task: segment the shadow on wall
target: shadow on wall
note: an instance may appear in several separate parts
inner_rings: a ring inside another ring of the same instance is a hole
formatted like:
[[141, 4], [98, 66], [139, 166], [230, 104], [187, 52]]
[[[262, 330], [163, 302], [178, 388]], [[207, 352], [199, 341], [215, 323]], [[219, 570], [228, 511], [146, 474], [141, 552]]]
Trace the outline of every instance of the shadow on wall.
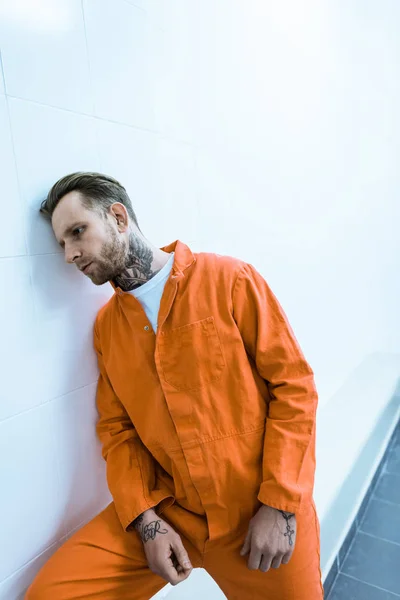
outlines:
[[[55, 446], [58, 456], [61, 519], [57, 532], [57, 540], [98, 513], [111, 499], [107, 485], [104, 460], [101, 455], [101, 445], [96, 435], [95, 426], [98, 416], [95, 400], [98, 372], [96, 356], [93, 346], [93, 325], [98, 311], [108, 300], [113, 292], [109, 283], [97, 287], [74, 266], [65, 262], [63, 252], [54, 254], [40, 255], [40, 260], [32, 261], [32, 276], [35, 300], [36, 321], [38, 329], [38, 352], [42, 353], [41, 362], [46, 365], [45, 371], [36, 376], [46, 378], [44, 387], [45, 397], [53, 399], [53, 419]], [[49, 235], [53, 235], [50, 224]]]

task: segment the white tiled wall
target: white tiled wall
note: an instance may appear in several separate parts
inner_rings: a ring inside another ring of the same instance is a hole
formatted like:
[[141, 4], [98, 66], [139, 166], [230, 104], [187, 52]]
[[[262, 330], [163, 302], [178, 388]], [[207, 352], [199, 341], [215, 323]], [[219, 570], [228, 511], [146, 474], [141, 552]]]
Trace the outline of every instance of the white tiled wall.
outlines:
[[[399, 352], [399, 192], [400, 90], [399, 4], [387, 0], [326, 3], [291, 0], [167, 0], [2, 0], [0, 7], [0, 127], [1, 218], [0, 253], [0, 455], [1, 467], [0, 600], [19, 600], [37, 570], [70, 533], [97, 513], [109, 500], [104, 467], [94, 430], [97, 369], [92, 344], [92, 326], [97, 311], [113, 292], [108, 285], [97, 288], [65, 262], [49, 226], [38, 213], [40, 202], [56, 179], [74, 170], [99, 170], [120, 179], [130, 194], [144, 233], [159, 246], [179, 238], [197, 249], [236, 255], [254, 263], [264, 274], [283, 304], [316, 375], [322, 405], [369, 352]], [[170, 598], [221, 598], [216, 586], [198, 571], [183, 585], [161, 591]]]
[[91, 114], [93, 103], [90, 88], [89, 67], [86, 47], [85, 30], [81, 4], [81, 0], [59, 0], [55, 3], [44, 0], [32, 3], [25, 0], [14, 3], [4, 0], [0, 8], [2, 53], [7, 93], [11, 96], [80, 113]]

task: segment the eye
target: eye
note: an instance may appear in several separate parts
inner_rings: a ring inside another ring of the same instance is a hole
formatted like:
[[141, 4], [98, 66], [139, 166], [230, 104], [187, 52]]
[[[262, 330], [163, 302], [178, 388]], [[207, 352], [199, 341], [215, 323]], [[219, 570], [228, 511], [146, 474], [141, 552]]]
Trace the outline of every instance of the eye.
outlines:
[[80, 235], [85, 228], [83, 227], [78, 227], [73, 230], [73, 235], [76, 236]]

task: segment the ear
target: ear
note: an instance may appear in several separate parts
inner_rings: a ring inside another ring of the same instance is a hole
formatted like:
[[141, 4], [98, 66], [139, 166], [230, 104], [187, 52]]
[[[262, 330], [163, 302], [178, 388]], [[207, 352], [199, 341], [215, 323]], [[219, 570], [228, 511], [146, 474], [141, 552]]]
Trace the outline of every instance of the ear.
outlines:
[[117, 202], [112, 205], [109, 210], [111, 216], [115, 221], [120, 232], [123, 232], [127, 230], [129, 225], [129, 219], [127, 211], [125, 206], [121, 203]]

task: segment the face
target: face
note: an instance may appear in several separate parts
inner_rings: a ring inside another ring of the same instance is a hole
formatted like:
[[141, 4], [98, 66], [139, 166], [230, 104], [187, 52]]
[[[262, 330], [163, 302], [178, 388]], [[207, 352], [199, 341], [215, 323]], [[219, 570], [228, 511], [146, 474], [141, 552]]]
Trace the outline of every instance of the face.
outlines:
[[[114, 204], [105, 218], [100, 215], [95, 211], [87, 209], [82, 205], [79, 192], [74, 191], [65, 195], [60, 201], [53, 213], [52, 220], [52, 227], [57, 240], [65, 252], [65, 260], [69, 263], [74, 263], [95, 285], [101, 285], [115, 278], [125, 268], [127, 242], [128, 238], [127, 229], [128, 219], [125, 207], [119, 203]], [[118, 225], [117, 221], [126, 223], [126, 227]]]

